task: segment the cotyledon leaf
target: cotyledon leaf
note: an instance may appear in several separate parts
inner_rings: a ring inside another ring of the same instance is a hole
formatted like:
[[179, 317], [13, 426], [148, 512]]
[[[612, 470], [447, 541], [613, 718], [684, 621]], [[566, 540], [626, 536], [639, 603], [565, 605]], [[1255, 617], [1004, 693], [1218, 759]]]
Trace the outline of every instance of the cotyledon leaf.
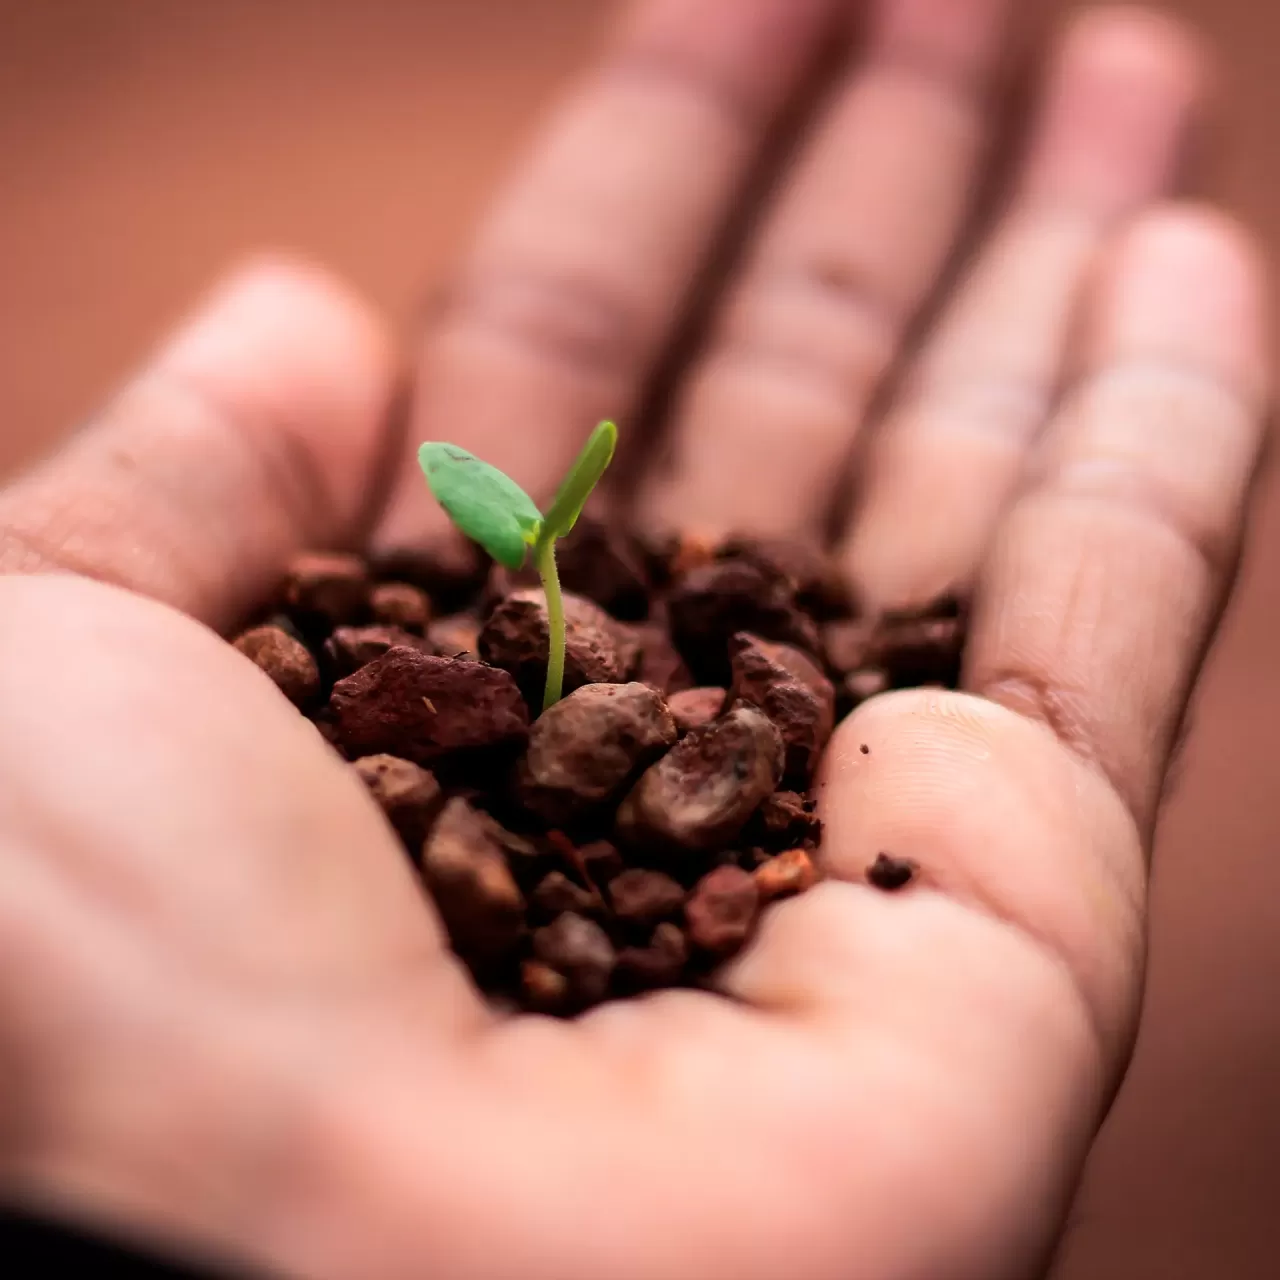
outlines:
[[479, 544], [499, 563], [511, 569], [518, 569], [523, 565], [528, 547], [536, 541], [542, 526], [542, 515], [528, 494], [505, 474], [459, 446], [442, 442], [427, 442], [420, 446], [418, 457], [432, 493], [462, 533]]
[[568, 533], [574, 526], [586, 501], [611, 461], [615, 450], [618, 436], [616, 425], [609, 420], [599, 424], [592, 433], [560, 486], [546, 515], [544, 523], [548, 536], [559, 537]]

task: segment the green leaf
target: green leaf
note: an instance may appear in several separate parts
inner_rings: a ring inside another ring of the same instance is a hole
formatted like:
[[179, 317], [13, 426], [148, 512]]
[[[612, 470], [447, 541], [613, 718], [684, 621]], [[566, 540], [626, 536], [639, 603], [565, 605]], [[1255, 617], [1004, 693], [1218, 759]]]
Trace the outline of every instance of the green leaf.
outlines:
[[511, 569], [519, 569], [524, 562], [527, 548], [537, 540], [543, 524], [541, 513], [526, 492], [505, 474], [456, 445], [439, 442], [427, 442], [420, 447], [418, 457], [433, 495], [462, 533], [481, 545], [496, 561]]
[[588, 498], [611, 461], [615, 450], [618, 435], [615, 423], [608, 421], [599, 424], [592, 433], [558, 490], [544, 520], [544, 529], [550, 537], [564, 536], [573, 528]]

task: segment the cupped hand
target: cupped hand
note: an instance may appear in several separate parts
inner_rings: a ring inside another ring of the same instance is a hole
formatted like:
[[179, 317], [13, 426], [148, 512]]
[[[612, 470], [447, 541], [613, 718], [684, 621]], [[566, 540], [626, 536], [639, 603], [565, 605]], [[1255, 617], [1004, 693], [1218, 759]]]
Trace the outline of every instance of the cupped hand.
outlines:
[[[0, 1189], [286, 1274], [353, 1280], [432, 1274], [444, 1280], [883, 1280], [1022, 1277], [1042, 1266], [1129, 1050], [1140, 997], [1148, 846], [1169, 752], [1231, 578], [1268, 392], [1261, 273], [1246, 238], [1210, 210], [1166, 204], [1201, 89], [1197, 55], [1168, 22], [1125, 9], [1081, 17], [1061, 39], [998, 212], [956, 272], [946, 272], [987, 158], [989, 91], [1006, 7], [996, 0], [883, 0], [752, 223], [745, 252], [671, 406], [667, 465], [637, 470], [631, 495], [648, 521], [808, 534], [842, 501], [846, 460], [865, 426], [855, 503], [838, 552], [870, 609], [920, 602], [948, 588], [975, 592], [962, 693], [906, 692], [871, 700], [841, 727], [828, 751], [823, 796], [828, 883], [772, 912], [756, 945], [722, 975], [722, 994], [678, 992], [601, 1008], [573, 1023], [489, 1014], [446, 949], [436, 917], [364, 788], [256, 669], [217, 638], [305, 546], [430, 538], [437, 517], [388, 417], [396, 362], [378, 323], [319, 272], [261, 262], [234, 277], [64, 452], [0, 493]], [[598, 417], [617, 416], [648, 444], [638, 407], [766, 133], [846, 5], [833, 0], [647, 0], [562, 105], [458, 270], [427, 335], [409, 440], [451, 438], [544, 490]], [[887, 897], [858, 882], [881, 849], [914, 859], [921, 871], [910, 892]]]

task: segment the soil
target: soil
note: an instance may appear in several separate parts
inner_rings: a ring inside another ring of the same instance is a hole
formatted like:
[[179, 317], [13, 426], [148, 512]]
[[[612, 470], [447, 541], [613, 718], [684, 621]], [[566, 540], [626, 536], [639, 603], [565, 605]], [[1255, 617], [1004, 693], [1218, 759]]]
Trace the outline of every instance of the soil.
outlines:
[[[912, 615], [862, 617], [827, 557], [799, 543], [736, 538], [717, 546], [679, 538], [653, 544], [584, 516], [559, 553], [567, 616], [565, 698], [540, 714], [549, 633], [541, 590], [468, 548], [370, 559], [332, 552], [299, 557], [271, 603], [232, 643], [263, 670], [366, 784], [434, 898], [454, 948], [485, 992], [504, 1006], [570, 1017], [600, 1002], [666, 987], [698, 985], [749, 941], [772, 904], [808, 890], [821, 878], [814, 778], [834, 726], [860, 702], [890, 688], [956, 684], [965, 628], [964, 611], [951, 599]], [[882, 853], [865, 872], [868, 885], [896, 893], [912, 882], [913, 864]]]

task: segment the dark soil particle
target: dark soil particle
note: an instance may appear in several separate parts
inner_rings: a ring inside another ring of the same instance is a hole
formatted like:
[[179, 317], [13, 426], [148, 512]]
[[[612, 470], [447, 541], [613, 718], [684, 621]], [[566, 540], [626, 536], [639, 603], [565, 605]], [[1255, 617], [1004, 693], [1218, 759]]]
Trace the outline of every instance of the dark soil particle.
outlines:
[[881, 852], [867, 870], [868, 881], [875, 887], [888, 891], [896, 891], [906, 886], [914, 877], [916, 868], [913, 862]]
[[314, 700], [320, 690], [320, 675], [315, 659], [303, 643], [280, 627], [265, 625], [245, 632], [236, 639], [235, 647], [270, 677], [284, 695], [298, 707], [304, 708]]
[[409, 647], [425, 653], [436, 654], [436, 647], [425, 639], [396, 626], [382, 624], [356, 627], [337, 626], [322, 644], [322, 656], [325, 669], [332, 681], [351, 675], [393, 647]]
[[417, 635], [423, 635], [431, 617], [431, 599], [422, 589], [406, 583], [387, 582], [375, 586], [370, 593], [370, 606], [374, 622]]
[[693, 946], [715, 957], [729, 956], [739, 950], [753, 931], [760, 904], [760, 893], [755, 877], [738, 866], [726, 865], [712, 870], [698, 882], [684, 909], [689, 938]]
[[[764, 911], [811, 888], [822, 876], [814, 778], [836, 722], [861, 702], [889, 689], [956, 682], [964, 639], [965, 612], [955, 601], [879, 618], [861, 616], [829, 558], [812, 546], [759, 538], [646, 540], [585, 515], [559, 549], [568, 627], [565, 698], [541, 713], [548, 644], [546, 603], [528, 573], [497, 570], [472, 545], [456, 542], [366, 559], [329, 553], [300, 556], [251, 628], [233, 640], [351, 763], [429, 888], [453, 947], [496, 1007], [570, 1017], [604, 1000], [705, 983], [709, 972], [749, 943]], [[914, 863], [881, 853], [865, 873], [881, 889], [900, 889], [914, 878]]]

